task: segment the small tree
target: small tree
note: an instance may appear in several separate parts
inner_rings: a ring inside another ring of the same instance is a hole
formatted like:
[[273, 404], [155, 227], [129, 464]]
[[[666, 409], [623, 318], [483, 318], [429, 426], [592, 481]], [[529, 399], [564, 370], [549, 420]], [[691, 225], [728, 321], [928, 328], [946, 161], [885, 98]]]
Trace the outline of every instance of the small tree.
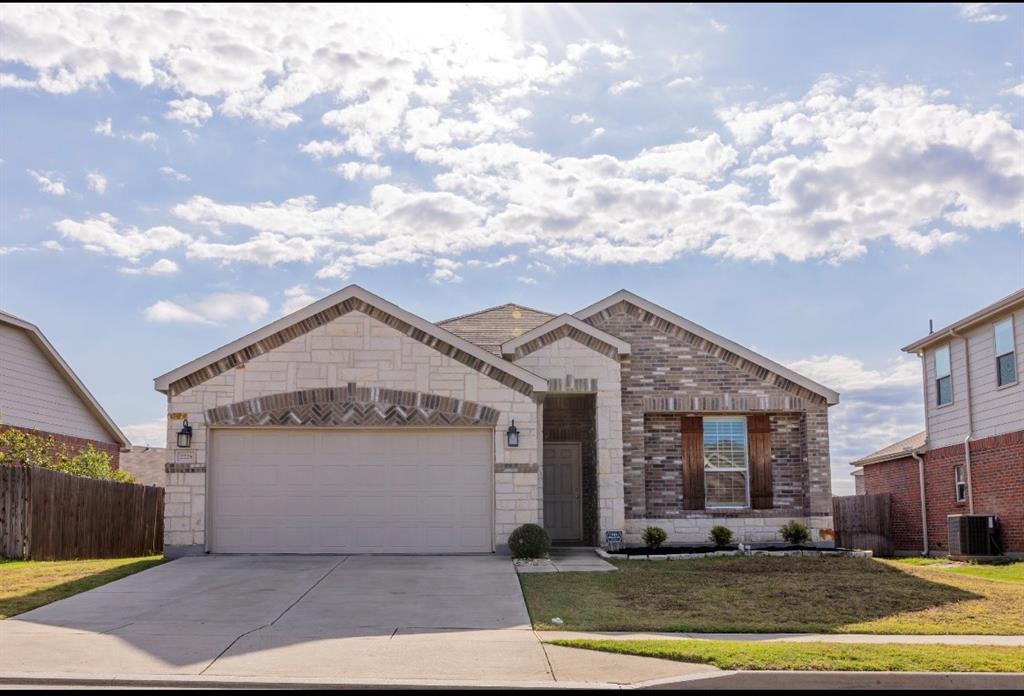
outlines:
[[647, 546], [653, 549], [657, 549], [667, 540], [668, 536], [666, 532], [662, 528], [654, 526], [646, 528], [642, 535], [642, 539]]
[[780, 528], [780, 533], [783, 539], [793, 545], [801, 545], [807, 543], [810, 539], [810, 533], [806, 525], [795, 520], [791, 520]]
[[733, 533], [730, 529], [722, 525], [715, 525], [710, 529], [709, 536], [709, 540], [717, 546], [726, 546], [732, 541]]
[[46, 437], [14, 428], [4, 428], [0, 424], [0, 464], [21, 465], [45, 468], [73, 475], [96, 479], [132, 483], [137, 480], [129, 474], [111, 467], [109, 454], [96, 449], [90, 444], [73, 454], [65, 444], [57, 442], [53, 436]]

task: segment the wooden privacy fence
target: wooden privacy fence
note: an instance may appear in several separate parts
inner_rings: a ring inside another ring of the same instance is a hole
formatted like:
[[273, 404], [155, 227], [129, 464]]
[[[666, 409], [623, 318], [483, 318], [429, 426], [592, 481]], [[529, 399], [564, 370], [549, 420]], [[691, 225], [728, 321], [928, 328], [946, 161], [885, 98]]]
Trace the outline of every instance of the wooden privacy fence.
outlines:
[[0, 469], [0, 555], [9, 558], [44, 560], [133, 557], [160, 554], [163, 546], [164, 488], [84, 478], [41, 468], [3, 465]]
[[843, 548], [868, 549], [878, 556], [890, 556], [893, 552], [892, 498], [890, 494], [877, 494], [833, 497], [833, 511], [836, 545]]

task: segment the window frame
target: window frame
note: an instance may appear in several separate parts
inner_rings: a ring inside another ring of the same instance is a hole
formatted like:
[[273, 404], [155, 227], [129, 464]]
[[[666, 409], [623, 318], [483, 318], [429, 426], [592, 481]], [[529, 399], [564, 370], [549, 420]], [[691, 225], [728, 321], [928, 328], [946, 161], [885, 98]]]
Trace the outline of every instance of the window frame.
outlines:
[[[704, 505], [706, 510], [742, 510], [751, 508], [750, 483], [750, 452], [748, 422], [746, 415], [721, 415], [717, 416], [702, 416], [702, 448], [705, 452], [703, 465], [704, 471]], [[707, 431], [706, 425], [707, 421], [741, 421], [743, 426], [744, 467], [724, 467], [708, 468], [706, 450], [704, 450], [704, 438]], [[729, 504], [730, 505], [709, 503], [708, 488], [708, 473], [736, 473], [742, 471], [744, 479], [745, 501], [743, 505]]]
[[[993, 323], [993, 348], [995, 355], [996, 388], [1000, 389], [1014, 386], [1019, 382], [1019, 376], [1017, 366], [1015, 332], [1014, 317], [1011, 315]], [[1011, 363], [1013, 367], [1014, 380], [1004, 383], [1000, 383], [1001, 376], [999, 367], [1001, 358], [1006, 356], [1012, 356]], [[999, 352], [998, 341], [998, 327], [1009, 322], [1010, 347], [1010, 351]]]
[[954, 499], [956, 503], [962, 503], [966, 502], [967, 496], [967, 485], [964, 465], [955, 465], [953, 469], [954, 491]]
[[[936, 392], [936, 398], [935, 403], [938, 408], [946, 407], [952, 405], [955, 400], [952, 378], [952, 358], [951, 343], [947, 343], [934, 349], [933, 354], [934, 384]], [[945, 350], [948, 374], [941, 376], [939, 374], [938, 356], [940, 352]], [[941, 401], [942, 390], [940, 384], [943, 379], [949, 379], [949, 400], [945, 402]]]

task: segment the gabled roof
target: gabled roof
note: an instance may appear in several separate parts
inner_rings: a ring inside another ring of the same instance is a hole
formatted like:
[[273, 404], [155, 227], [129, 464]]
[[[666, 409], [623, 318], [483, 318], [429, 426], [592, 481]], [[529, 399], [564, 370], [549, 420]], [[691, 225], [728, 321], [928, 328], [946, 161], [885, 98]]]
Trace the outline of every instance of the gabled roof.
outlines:
[[40, 330], [34, 324], [6, 312], [0, 310], [0, 323], [4, 323], [24, 330], [35, 344], [64, 379], [86, 407], [112, 437], [114, 441], [122, 447], [129, 447], [131, 443], [128, 439], [89, 391]]
[[356, 285], [351, 285], [156, 378], [154, 382], [156, 390], [166, 393], [174, 393], [199, 383], [247, 361], [351, 311], [372, 310], [401, 329], [405, 327], [411, 336], [494, 378], [505, 378], [522, 391], [544, 393], [547, 388], [546, 380], [491, 353], [451, 332], [413, 314]]
[[829, 406], [840, 402], [838, 393], [792, 370], [711, 331], [631, 292], [623, 289], [596, 303], [578, 312], [573, 315], [584, 321], [590, 317], [621, 302], [626, 302], [730, 352], [824, 398]]
[[901, 441], [894, 443], [860, 459], [851, 462], [850, 466], [861, 467], [871, 464], [875, 464], [908, 456], [913, 452], [919, 452], [927, 445], [926, 431], [921, 431]]
[[938, 330], [902, 348], [904, 352], [917, 353], [936, 343], [947, 341], [953, 333], [970, 329], [976, 325], [988, 320], [995, 319], [998, 315], [1024, 307], [1024, 289], [1021, 289], [995, 302], [960, 320]]
[[509, 303], [440, 321], [436, 324], [477, 346], [481, 347], [495, 355], [502, 356], [501, 345], [551, 320], [555, 315], [513, 303]]
[[591, 345], [594, 340], [606, 346], [618, 356], [628, 355], [630, 351], [630, 345], [624, 341], [598, 328], [585, 323], [570, 314], [562, 314], [519, 336], [501, 345], [501, 353], [507, 358], [512, 359], [516, 354], [517, 350], [530, 343], [556, 332], [563, 333], [568, 330], [568, 336], [581, 335], [587, 337], [587, 343]]

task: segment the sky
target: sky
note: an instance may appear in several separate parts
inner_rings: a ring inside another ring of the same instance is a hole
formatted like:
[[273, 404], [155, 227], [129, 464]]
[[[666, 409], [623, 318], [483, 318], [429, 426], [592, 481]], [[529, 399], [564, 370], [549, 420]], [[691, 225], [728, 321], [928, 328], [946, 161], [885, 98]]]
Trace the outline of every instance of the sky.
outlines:
[[887, 5], [304, 6], [6, 5], [0, 13], [0, 307], [38, 325], [134, 443], [162, 444], [166, 403], [151, 379], [348, 284], [356, 283], [425, 318], [437, 320], [509, 301], [554, 312], [574, 312], [624, 287], [841, 392], [830, 414], [834, 491], [852, 493], [849, 461], [922, 429], [920, 362], [899, 348], [926, 333], [1024, 287], [1024, 13], [1018, 5], [991, 3]]

